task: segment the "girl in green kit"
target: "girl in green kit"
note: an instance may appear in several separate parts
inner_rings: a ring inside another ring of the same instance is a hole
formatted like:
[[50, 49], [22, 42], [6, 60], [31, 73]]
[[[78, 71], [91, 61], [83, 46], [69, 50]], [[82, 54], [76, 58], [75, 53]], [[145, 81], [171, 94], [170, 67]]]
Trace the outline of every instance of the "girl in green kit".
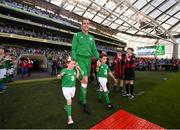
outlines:
[[61, 81], [62, 91], [65, 98], [65, 109], [67, 113], [68, 117], [68, 122], [67, 122], [69, 125], [74, 123], [74, 121], [72, 119], [72, 114], [71, 116], [72, 110], [72, 106], [71, 108], [72, 102], [72, 98], [74, 97], [76, 88], [75, 89], [76, 82], [76, 78], [79, 78], [79, 67], [76, 66], [76, 62], [70, 58], [66, 61], [67, 68], [62, 69], [62, 71], [57, 76], [57, 78], [63, 80]]

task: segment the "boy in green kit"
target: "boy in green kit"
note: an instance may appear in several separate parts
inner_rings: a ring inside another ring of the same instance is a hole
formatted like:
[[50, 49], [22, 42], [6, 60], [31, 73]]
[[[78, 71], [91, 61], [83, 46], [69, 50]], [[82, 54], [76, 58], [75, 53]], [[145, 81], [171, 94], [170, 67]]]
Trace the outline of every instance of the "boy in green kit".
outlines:
[[107, 60], [107, 56], [106, 54], [102, 54], [100, 60], [101, 64], [97, 64], [96, 70], [97, 72], [98, 81], [100, 85], [100, 87], [98, 95], [98, 101], [101, 102], [103, 101], [101, 100], [103, 95], [104, 95], [106, 103], [108, 108], [112, 108], [113, 107], [110, 101], [107, 87], [107, 78], [109, 74], [112, 78], [113, 78], [116, 83], [117, 83], [117, 81], [110, 70], [107, 64], [106, 65]]

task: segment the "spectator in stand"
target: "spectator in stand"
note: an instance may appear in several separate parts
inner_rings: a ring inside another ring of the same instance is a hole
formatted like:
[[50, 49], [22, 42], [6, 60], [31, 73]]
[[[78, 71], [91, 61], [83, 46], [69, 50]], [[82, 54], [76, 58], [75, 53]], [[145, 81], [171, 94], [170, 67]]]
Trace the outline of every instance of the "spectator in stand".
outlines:
[[20, 59], [19, 64], [21, 72], [21, 75], [23, 79], [27, 73], [28, 64], [27, 59], [23, 57], [23, 58]]
[[33, 66], [33, 61], [28, 57], [27, 56], [27, 60], [28, 66], [27, 64], [28, 68], [28, 77], [31, 77], [31, 74]]
[[57, 73], [57, 61], [54, 57], [52, 61], [52, 67], [51, 65], [52, 69], [52, 73], [51, 73], [54, 77]]

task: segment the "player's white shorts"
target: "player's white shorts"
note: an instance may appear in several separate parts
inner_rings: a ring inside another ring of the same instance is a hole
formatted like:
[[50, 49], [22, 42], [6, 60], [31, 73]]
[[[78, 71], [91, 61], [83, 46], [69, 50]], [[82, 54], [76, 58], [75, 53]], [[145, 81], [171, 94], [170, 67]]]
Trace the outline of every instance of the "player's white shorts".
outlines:
[[0, 79], [1, 79], [5, 78], [6, 74], [6, 72], [7, 72], [5, 68], [4, 69], [0, 69]]
[[12, 68], [7, 70], [7, 74], [11, 75], [12, 73], [13, 75], [14, 69], [15, 68]]
[[102, 77], [98, 77], [98, 81], [100, 85], [100, 91], [108, 92], [106, 91], [108, 91], [107, 86], [107, 78]]
[[62, 87], [62, 91], [64, 96], [66, 100], [69, 100], [74, 97], [76, 88], [74, 87]]

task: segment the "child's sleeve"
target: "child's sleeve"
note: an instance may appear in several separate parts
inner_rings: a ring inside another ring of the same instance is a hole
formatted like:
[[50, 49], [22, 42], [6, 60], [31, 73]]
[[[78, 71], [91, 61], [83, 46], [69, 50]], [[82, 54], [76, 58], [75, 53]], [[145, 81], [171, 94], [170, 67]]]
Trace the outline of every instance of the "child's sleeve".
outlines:
[[64, 68], [62, 71], [61, 69], [60, 75], [61, 77], [65, 75], [65, 73]]
[[108, 73], [112, 71], [110, 69], [107, 65], [107, 71]]

